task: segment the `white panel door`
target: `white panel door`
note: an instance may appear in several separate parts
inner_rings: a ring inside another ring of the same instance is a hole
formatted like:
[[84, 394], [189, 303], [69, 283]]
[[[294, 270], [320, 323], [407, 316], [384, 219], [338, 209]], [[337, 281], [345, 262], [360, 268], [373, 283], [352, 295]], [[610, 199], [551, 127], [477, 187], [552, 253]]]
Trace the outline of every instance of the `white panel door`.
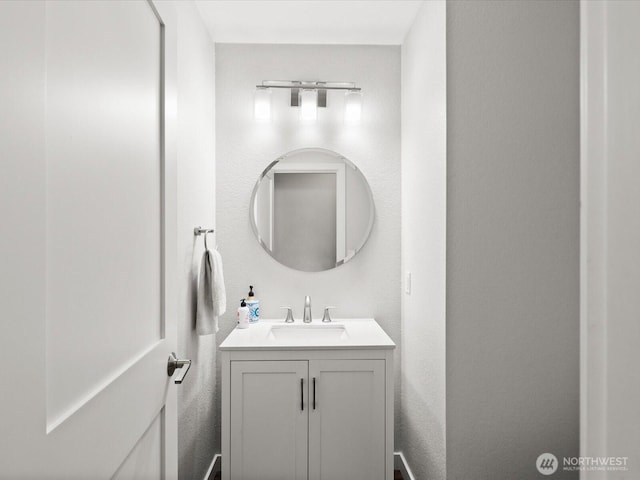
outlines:
[[309, 409], [307, 376], [308, 372], [308, 361], [232, 361], [231, 366], [231, 417], [229, 479], [234, 480], [303, 480], [307, 478], [308, 413]]
[[581, 148], [581, 455], [587, 457], [628, 457], [626, 465], [613, 470], [581, 471], [581, 479], [631, 480], [639, 478], [640, 424], [640, 312], [640, 189], [638, 185], [640, 177], [640, 57], [640, 1], [581, 1], [581, 87], [582, 91]]
[[175, 387], [167, 375], [167, 356], [176, 347], [175, 262], [175, 47], [174, 16], [168, 4], [142, 1], [52, 1], [0, 2], [0, 156], [1, 160], [0, 195], [2, 267], [0, 297], [0, 325], [6, 381], [0, 386], [0, 478], [21, 479], [156, 479], [177, 477], [176, 402]]
[[309, 413], [309, 480], [385, 480], [385, 360], [312, 360], [309, 364], [310, 398], [311, 405]]

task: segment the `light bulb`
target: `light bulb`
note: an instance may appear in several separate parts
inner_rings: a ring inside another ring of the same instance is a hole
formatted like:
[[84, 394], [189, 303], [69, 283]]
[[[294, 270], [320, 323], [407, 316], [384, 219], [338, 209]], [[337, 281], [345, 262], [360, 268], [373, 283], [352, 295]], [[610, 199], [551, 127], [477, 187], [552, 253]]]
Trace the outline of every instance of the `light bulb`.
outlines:
[[302, 89], [299, 94], [300, 102], [300, 119], [304, 121], [315, 121], [317, 118], [317, 102], [318, 94], [317, 90], [309, 89]]
[[271, 90], [266, 88], [260, 88], [260, 87], [256, 89], [254, 96], [254, 116], [255, 120], [262, 121], [269, 121], [271, 118]]
[[345, 103], [344, 120], [346, 124], [356, 124], [361, 121], [362, 111], [362, 95], [360, 91], [354, 90], [348, 90], [345, 95]]

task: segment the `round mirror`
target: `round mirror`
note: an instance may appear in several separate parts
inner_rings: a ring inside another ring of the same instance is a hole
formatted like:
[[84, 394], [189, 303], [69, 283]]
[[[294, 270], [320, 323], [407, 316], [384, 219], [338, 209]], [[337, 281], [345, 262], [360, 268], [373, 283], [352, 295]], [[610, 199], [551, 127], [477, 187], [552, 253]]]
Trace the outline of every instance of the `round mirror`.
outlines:
[[334, 268], [352, 259], [362, 248], [370, 235], [374, 219], [374, 205], [371, 190], [361, 171], [350, 161], [338, 153], [329, 150], [316, 148], [306, 148], [290, 152], [280, 157], [267, 166], [260, 176], [253, 192], [250, 211], [252, 227], [260, 244], [277, 261], [296, 270], [307, 271], [321, 271]]

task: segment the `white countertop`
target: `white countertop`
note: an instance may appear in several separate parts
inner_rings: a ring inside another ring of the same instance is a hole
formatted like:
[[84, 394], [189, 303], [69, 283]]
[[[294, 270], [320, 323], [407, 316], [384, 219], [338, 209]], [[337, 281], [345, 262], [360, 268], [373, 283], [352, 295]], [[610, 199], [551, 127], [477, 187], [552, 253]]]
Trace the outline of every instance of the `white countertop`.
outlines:
[[395, 349], [395, 344], [374, 319], [369, 318], [361, 319], [334, 319], [329, 323], [323, 323], [319, 318], [310, 323], [304, 323], [300, 320], [287, 324], [281, 319], [262, 319], [245, 329], [235, 328], [220, 345], [220, 350], [268, 350], [333, 349]]

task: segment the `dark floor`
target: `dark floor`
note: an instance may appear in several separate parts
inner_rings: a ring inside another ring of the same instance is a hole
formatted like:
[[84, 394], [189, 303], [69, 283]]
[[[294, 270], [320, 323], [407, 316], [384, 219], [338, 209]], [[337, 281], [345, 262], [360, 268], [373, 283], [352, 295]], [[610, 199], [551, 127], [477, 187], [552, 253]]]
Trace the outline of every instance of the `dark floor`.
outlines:
[[[395, 470], [394, 475], [394, 480], [403, 480], [403, 478], [401, 473], [399, 470]], [[221, 475], [219, 471], [211, 480], [219, 480], [221, 479]]]

